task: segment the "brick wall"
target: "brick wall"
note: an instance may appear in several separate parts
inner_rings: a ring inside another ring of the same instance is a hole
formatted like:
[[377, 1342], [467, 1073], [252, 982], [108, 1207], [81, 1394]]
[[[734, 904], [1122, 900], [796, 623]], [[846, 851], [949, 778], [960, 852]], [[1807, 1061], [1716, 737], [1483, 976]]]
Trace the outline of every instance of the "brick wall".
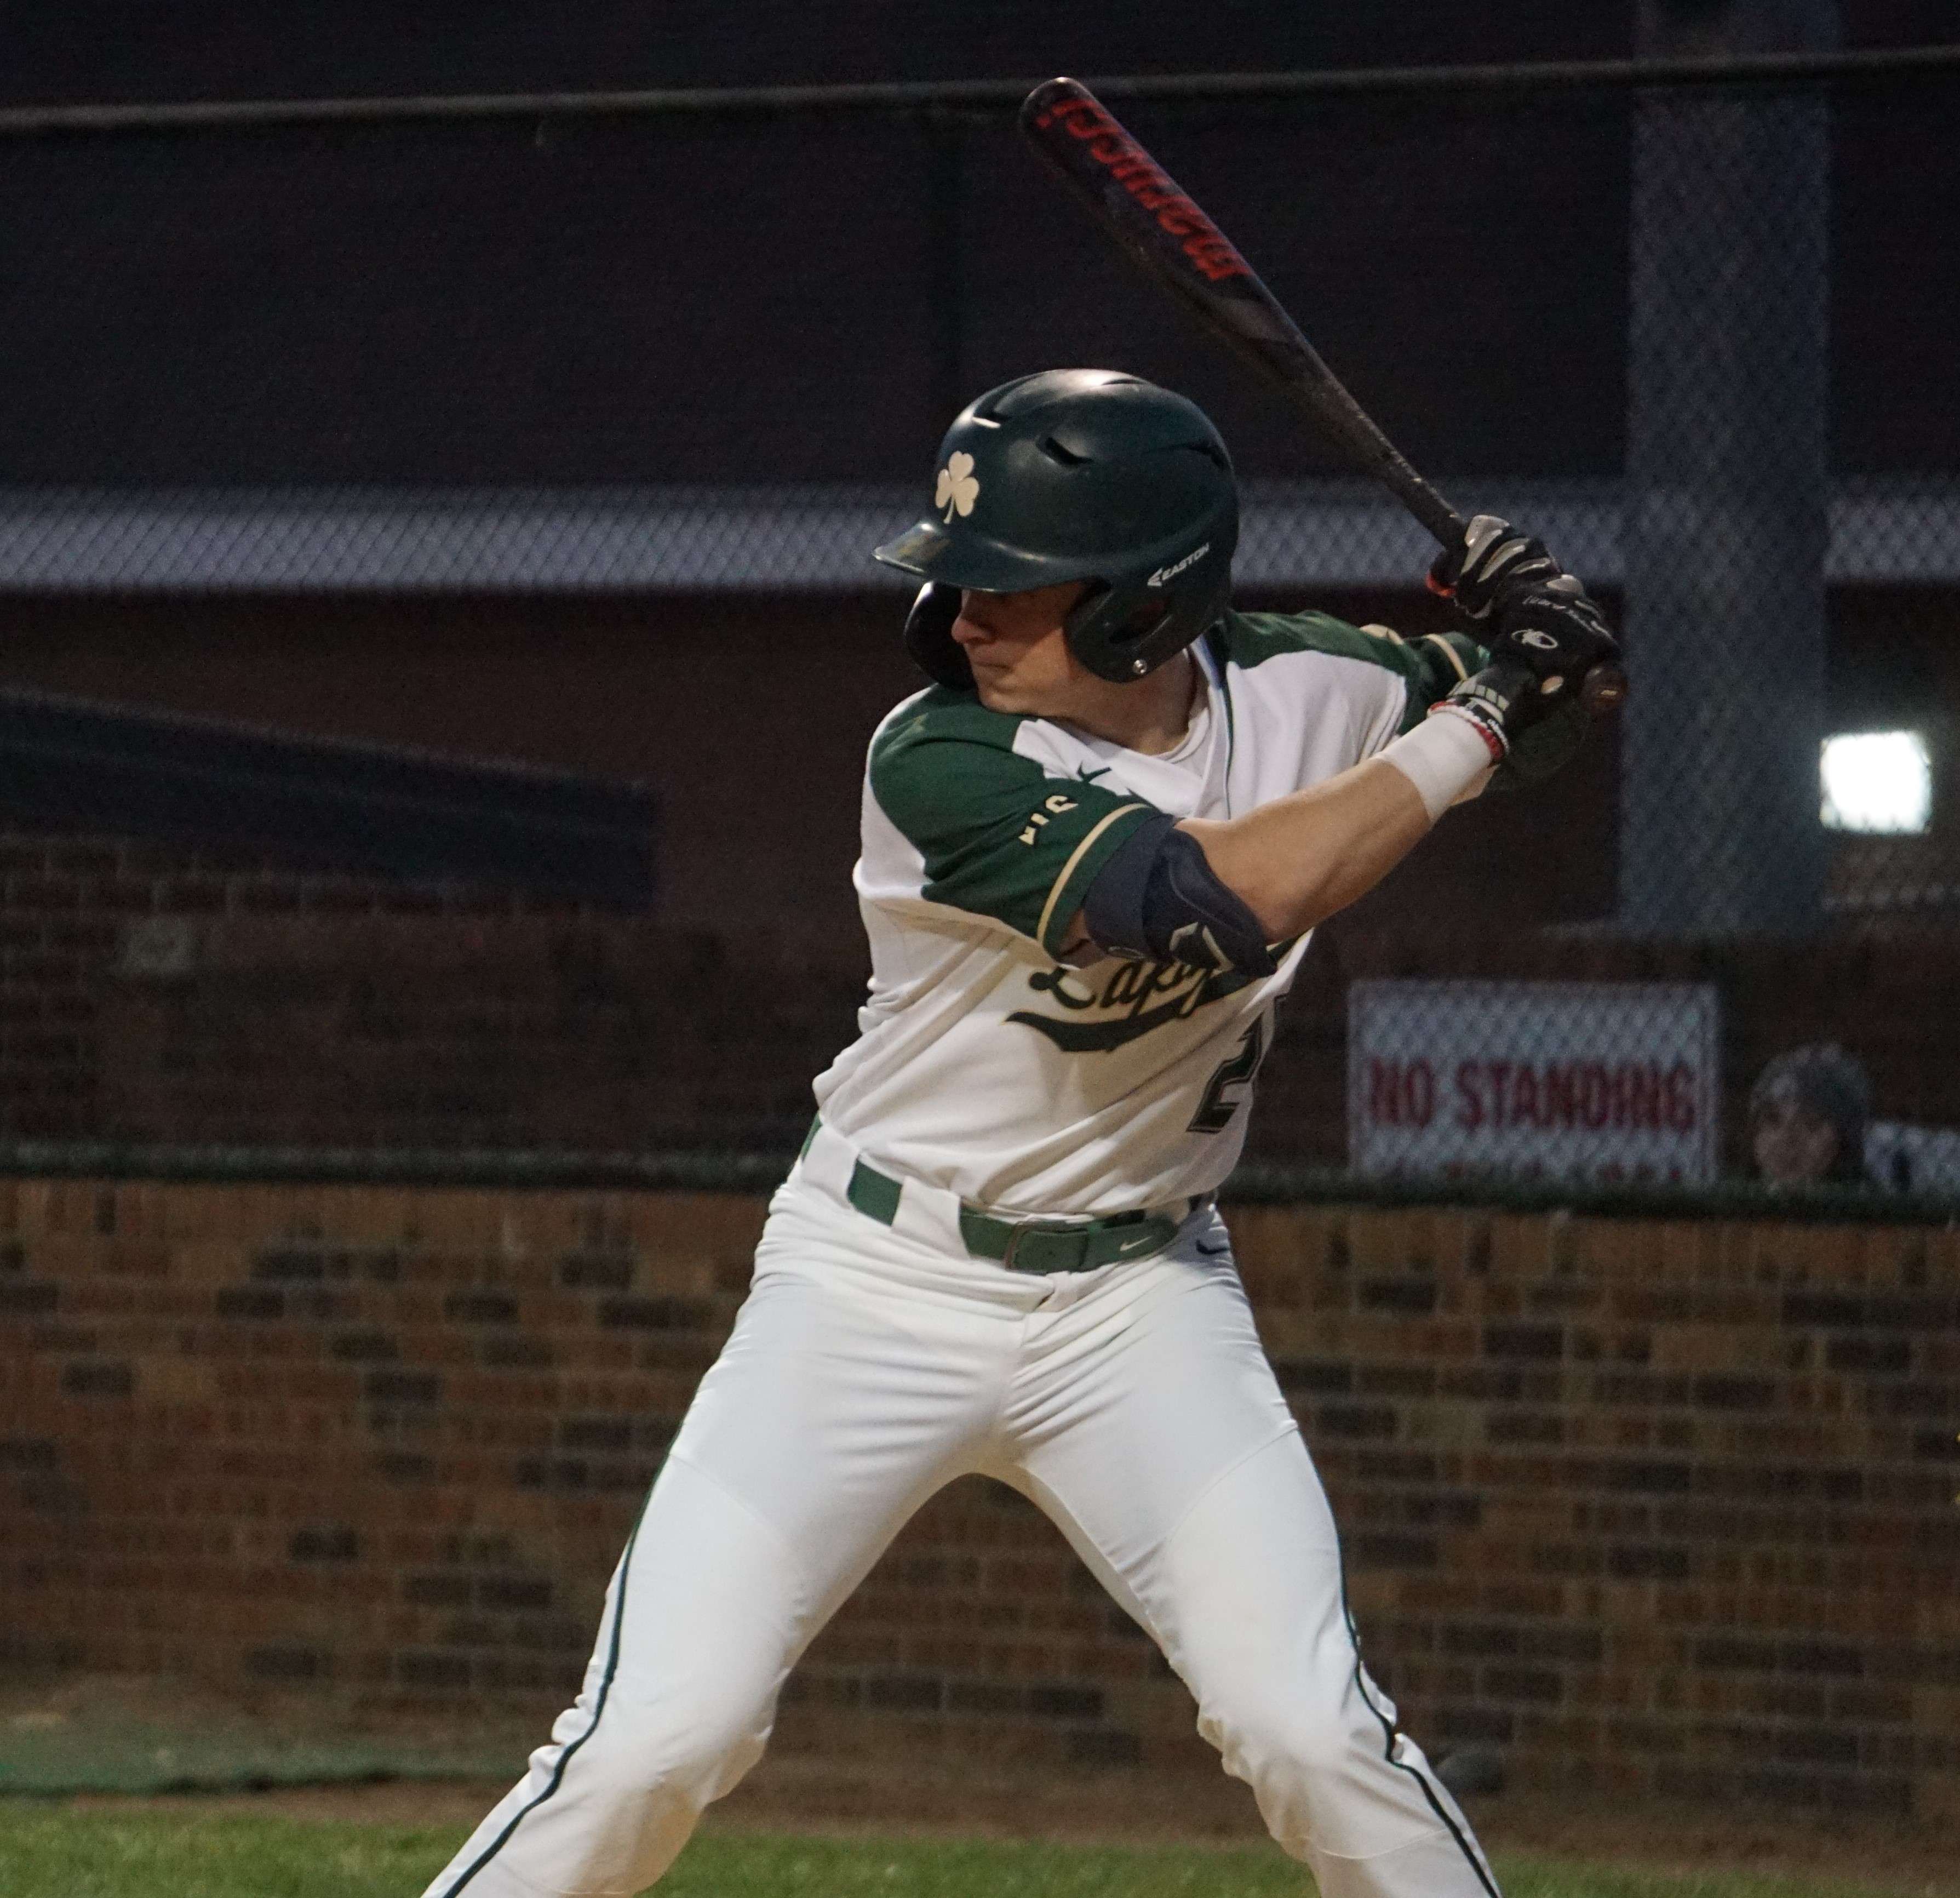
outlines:
[[[899, 604], [892, 597], [8, 599], [8, 678], [50, 689], [647, 780], [660, 800], [659, 913], [635, 920], [486, 893], [408, 888], [132, 840], [0, 831], [0, 1138], [550, 1148], [793, 1144], [809, 1114], [808, 1081], [849, 1037], [868, 964], [850, 882], [864, 744], [880, 715], [919, 683], [896, 636]], [[1761, 1062], [1799, 1041], [1838, 1038], [1870, 1065], [1880, 1117], [1960, 1126], [1960, 1060], [1927, 1028], [1959, 990], [1960, 746], [1939, 741], [1960, 704], [1960, 656], [1951, 590], [1867, 589], [1837, 595], [1833, 696], [1845, 718], [1931, 718], [1942, 776], [1929, 839], [1839, 838], [1833, 849], [1838, 894], [1947, 891], [1947, 906], [1848, 909], [1825, 939], [1797, 947], [1644, 944], [1554, 928], [1605, 916], [1612, 906], [1614, 731], [1552, 785], [1458, 812], [1363, 904], [1319, 934], [1265, 1068], [1252, 1139], [1262, 1158], [1338, 1164], [1344, 1158], [1345, 985], [1351, 976], [1402, 974], [1717, 981], [1723, 989], [1731, 1135]], [[1341, 614], [1418, 629], [1443, 623], [1440, 603], [1420, 595], [1351, 593], [1322, 602]]]
[[[1424, 1742], [1497, 1741], [1526, 1782], [1946, 1813], [1960, 1810], [1960, 1232], [1320, 1208], [1239, 1208], [1232, 1219], [1266, 1340], [1335, 1497], [1370, 1658]], [[733, 1317], [762, 1212], [750, 1197], [16, 1181], [0, 1186], [0, 1628], [12, 1658], [414, 1696], [569, 1693], [612, 1562], [689, 1394]], [[792, 1681], [778, 1750], [864, 1771], [1106, 1767], [1211, 1775], [1187, 1696], [1036, 1514], [1004, 1490], [959, 1483], [926, 1508]]]
[[[426, 890], [119, 839], [0, 833], [0, 1140], [648, 1151], [667, 1146], [793, 1148], [810, 1114], [810, 1081], [852, 1036], [868, 963], [855, 917], [815, 929], [803, 918], [732, 931], [488, 891]], [[1927, 1024], [1943, 1021], [1960, 984], [1960, 935], [1899, 928], [1802, 945], [1649, 944], [1535, 931], [1416, 927], [1397, 915], [1395, 884], [1316, 936], [1263, 1069], [1249, 1151], [1269, 1159], [1338, 1166], [1345, 1158], [1347, 984], [1373, 975], [1714, 982], [1722, 994], [1729, 1165], [1746, 1170], [1742, 1138], [1747, 1090], [1766, 1059], [1800, 1042], [1841, 1039], [1869, 1065], [1879, 1117], [1960, 1125], [1960, 1061]]]
[[806, 936], [754, 930], [735, 940], [711, 930], [498, 891], [418, 888], [115, 838], [0, 834], [0, 1138], [376, 1147], [619, 1148], [794, 1146], [812, 1111], [808, 1082], [848, 1037], [864, 980], [861, 943], [831, 953]]

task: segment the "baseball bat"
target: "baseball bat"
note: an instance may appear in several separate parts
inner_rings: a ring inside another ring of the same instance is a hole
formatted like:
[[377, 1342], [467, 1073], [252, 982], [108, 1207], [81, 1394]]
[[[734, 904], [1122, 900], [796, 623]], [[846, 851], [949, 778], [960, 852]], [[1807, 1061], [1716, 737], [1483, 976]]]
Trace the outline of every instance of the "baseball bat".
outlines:
[[[1441, 546], [1460, 542], [1465, 520], [1411, 465], [1343, 384], [1230, 240], [1083, 84], [1065, 76], [1048, 81], [1029, 94], [1019, 113], [1022, 132], [1106, 232], [1147, 275], [1174, 295], [1209, 333], [1236, 353], [1367, 474], [1395, 496]], [[1589, 669], [1580, 688], [1588, 711], [1598, 715], [1618, 705], [1628, 689], [1622, 670], [1605, 663]]]

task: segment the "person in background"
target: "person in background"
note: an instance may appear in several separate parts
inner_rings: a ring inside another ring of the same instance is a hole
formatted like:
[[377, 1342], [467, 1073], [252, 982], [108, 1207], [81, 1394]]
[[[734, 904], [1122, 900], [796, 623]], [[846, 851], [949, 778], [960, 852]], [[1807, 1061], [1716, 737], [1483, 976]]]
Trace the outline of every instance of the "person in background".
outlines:
[[1872, 1105], [1870, 1083], [1863, 1065], [1834, 1043], [1805, 1045], [1785, 1052], [1767, 1062], [1751, 1091], [1748, 1120], [1751, 1154], [1758, 1174], [1773, 1189], [1815, 1185], [1862, 1185], [1871, 1183], [1864, 1157]]

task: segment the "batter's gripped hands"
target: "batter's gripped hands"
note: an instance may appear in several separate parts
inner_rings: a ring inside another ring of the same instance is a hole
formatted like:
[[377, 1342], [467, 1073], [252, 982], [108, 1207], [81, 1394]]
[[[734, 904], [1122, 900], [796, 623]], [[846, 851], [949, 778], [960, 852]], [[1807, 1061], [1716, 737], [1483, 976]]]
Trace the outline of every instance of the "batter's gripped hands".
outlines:
[[1541, 541], [1521, 533], [1499, 517], [1480, 514], [1466, 524], [1462, 543], [1440, 554], [1428, 575], [1430, 589], [1449, 599], [1478, 626], [1494, 662], [1519, 665], [1542, 683], [1548, 698], [1582, 680], [1592, 666], [1619, 661], [1619, 648], [1598, 607], [1577, 579], [1561, 569]]
[[1484, 736], [1497, 766], [1491, 788], [1507, 790], [1543, 781], [1563, 769], [1580, 749], [1589, 721], [1589, 710], [1577, 690], [1554, 689], [1509, 657], [1500, 657], [1457, 686], [1433, 709], [1468, 718]]
[[1544, 695], [1536, 679], [1519, 667], [1497, 662], [1463, 681], [1430, 709], [1433, 712], [1448, 712], [1468, 719], [1484, 737], [1494, 763], [1501, 765], [1515, 754], [1520, 737], [1550, 715], [1554, 707], [1570, 702]]
[[1575, 689], [1592, 667], [1605, 663], [1618, 664], [1621, 650], [1598, 607], [1575, 578], [1561, 572], [1548, 581], [1506, 594], [1496, 606], [1497, 628], [1488, 643], [1494, 662], [1521, 666], [1537, 680], [1548, 697], [1569, 686]]
[[1465, 523], [1461, 543], [1444, 548], [1432, 564], [1427, 580], [1430, 591], [1452, 601], [1467, 618], [1481, 626], [1507, 594], [1558, 578], [1564, 572], [1538, 539], [1525, 535], [1501, 517], [1479, 514]]

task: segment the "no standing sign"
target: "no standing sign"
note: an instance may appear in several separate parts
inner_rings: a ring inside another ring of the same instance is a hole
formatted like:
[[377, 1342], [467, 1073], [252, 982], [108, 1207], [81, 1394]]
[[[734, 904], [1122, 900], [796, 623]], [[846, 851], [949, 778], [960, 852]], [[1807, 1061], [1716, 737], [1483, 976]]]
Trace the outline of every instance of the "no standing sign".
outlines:
[[1720, 1145], [1717, 993], [1712, 986], [1371, 980], [1353, 984], [1349, 993], [1348, 1117], [1350, 1165], [1360, 1174], [1706, 1183], [1715, 1177]]

